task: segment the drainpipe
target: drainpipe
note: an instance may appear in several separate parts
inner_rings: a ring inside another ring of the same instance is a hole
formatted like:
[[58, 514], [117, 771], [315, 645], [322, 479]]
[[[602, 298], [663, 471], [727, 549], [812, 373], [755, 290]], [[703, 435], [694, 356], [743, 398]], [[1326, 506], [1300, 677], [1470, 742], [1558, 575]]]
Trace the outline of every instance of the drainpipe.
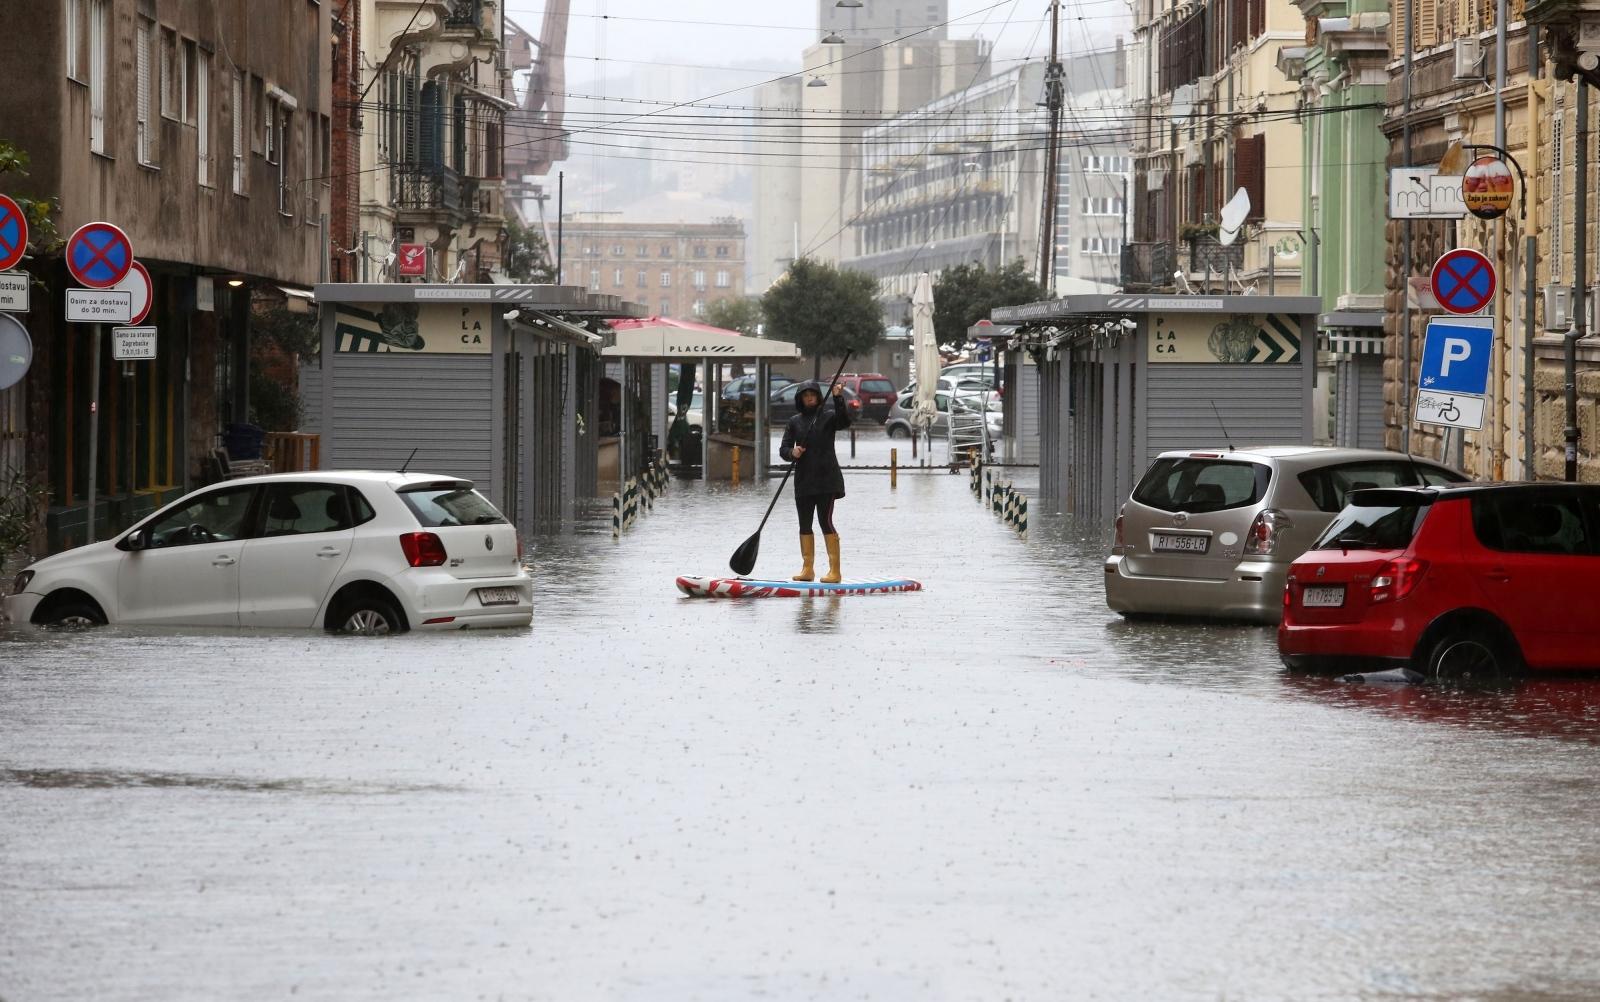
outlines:
[[[1403, 303], [1403, 324], [1401, 334], [1402, 361], [1400, 379], [1396, 397], [1400, 412], [1402, 451], [1411, 453], [1410, 383], [1412, 366], [1412, 343], [1410, 289], [1412, 266], [1412, 221], [1407, 219], [1402, 221], [1403, 237], [1402, 283]], [[1403, 86], [1402, 146], [1403, 167], [1411, 166], [1412, 57], [1414, 46], [1414, 0], [1404, 0], [1405, 18], [1402, 82]]]
[[1587, 222], [1589, 155], [1589, 96], [1587, 80], [1579, 74], [1577, 89], [1576, 160], [1577, 165], [1574, 268], [1575, 282], [1573, 319], [1565, 340], [1565, 481], [1576, 482], [1578, 478], [1578, 445], [1579, 441], [1576, 360], [1578, 341], [1587, 335]]

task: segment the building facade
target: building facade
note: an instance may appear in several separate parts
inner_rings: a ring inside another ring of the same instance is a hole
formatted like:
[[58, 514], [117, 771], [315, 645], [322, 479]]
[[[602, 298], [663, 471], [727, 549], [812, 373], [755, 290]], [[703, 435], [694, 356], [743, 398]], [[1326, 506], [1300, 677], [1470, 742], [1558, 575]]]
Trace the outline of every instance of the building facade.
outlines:
[[[507, 112], [517, 107], [510, 97], [510, 71], [503, 48], [503, 5], [493, 0], [359, 0], [359, 53], [363, 72], [360, 145], [362, 162], [358, 232], [351, 236], [361, 281], [487, 281], [499, 268], [505, 233], [503, 163]], [[403, 243], [426, 246], [425, 275], [400, 275], [398, 258]]]
[[26, 77], [0, 96], [7, 137], [31, 157], [27, 175], [5, 175], [8, 193], [59, 200], [55, 221], [62, 238], [92, 220], [119, 225], [151, 277], [149, 324], [158, 330], [158, 355], [153, 361], [115, 362], [110, 337], [102, 338], [96, 386], [91, 325], [66, 322], [63, 298], [72, 281], [58, 249], [23, 262], [36, 284], [26, 322], [35, 350], [25, 382], [11, 390], [5, 438], [23, 441], [26, 471], [48, 494], [47, 549], [86, 542], [90, 427], [99, 439], [94, 478], [102, 534], [194, 484], [225, 426], [249, 415], [249, 337], [253, 297], [284, 302], [284, 288], [308, 289], [324, 274], [331, 103], [327, 54], [331, 5], [312, 2], [267, 5], [240, 0], [198, 5], [169, 0], [31, 0], [0, 6], [0, 51], [11, 65], [30, 67]]
[[742, 220], [726, 219], [707, 224], [625, 222], [601, 214], [573, 213], [562, 219], [560, 247], [561, 284], [582, 287], [591, 292], [612, 295], [640, 304], [655, 315], [680, 319], [699, 319], [713, 302], [745, 296], [746, 236]]
[[[1203, 288], [1215, 291], [1297, 294], [1304, 255], [1297, 253], [1300, 239], [1302, 145], [1293, 92], [1287, 91], [1277, 65], [1280, 47], [1305, 45], [1306, 19], [1289, 0], [1205, 0], [1177, 5], [1160, 0], [1136, 0], [1129, 78], [1134, 122], [1132, 206], [1133, 241], [1124, 254], [1123, 282], [1129, 289]], [[1217, 240], [1222, 209], [1242, 188], [1250, 199], [1244, 225], [1230, 245]]]

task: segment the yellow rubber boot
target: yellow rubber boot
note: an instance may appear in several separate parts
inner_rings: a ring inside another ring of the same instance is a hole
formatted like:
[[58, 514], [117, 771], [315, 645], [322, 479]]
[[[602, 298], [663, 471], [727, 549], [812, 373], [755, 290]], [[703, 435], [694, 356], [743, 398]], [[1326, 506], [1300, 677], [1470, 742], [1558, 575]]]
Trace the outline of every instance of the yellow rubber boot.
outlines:
[[815, 536], [809, 533], [800, 535], [800, 547], [803, 560], [803, 567], [800, 573], [794, 576], [792, 580], [808, 582], [815, 579], [814, 563], [815, 559]]
[[824, 538], [830, 566], [828, 573], [821, 578], [822, 583], [839, 583], [841, 579], [840, 546], [839, 535], [835, 534], [826, 534]]

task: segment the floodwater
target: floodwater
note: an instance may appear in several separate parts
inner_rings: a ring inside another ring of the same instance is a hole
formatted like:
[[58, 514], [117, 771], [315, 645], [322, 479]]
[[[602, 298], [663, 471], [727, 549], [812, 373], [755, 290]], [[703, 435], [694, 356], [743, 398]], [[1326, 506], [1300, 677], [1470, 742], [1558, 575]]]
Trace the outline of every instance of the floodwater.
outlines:
[[[962, 475], [860, 472], [838, 510], [848, 575], [915, 576], [926, 592], [872, 597], [717, 602], [679, 598], [674, 575], [717, 572], [762, 514], [765, 490], [681, 484], [617, 542], [598, 516], [574, 536], [537, 544], [539, 619], [530, 631], [359, 639], [297, 633], [102, 630], [79, 633], [0, 632], [0, 999], [49, 1000], [383, 999], [694, 1000], [786, 999], [1592, 999], [1600, 996], [1599, 686], [1593, 680], [1536, 682], [1496, 695], [1350, 685], [1280, 670], [1270, 629], [1121, 624], [1101, 602], [1101, 539], [1034, 509], [1031, 538], [1021, 542], [975, 502]], [[758, 574], [792, 573], [796, 550], [787, 499], [766, 531]], [[862, 462], [886, 454], [880, 441], [862, 443]]]

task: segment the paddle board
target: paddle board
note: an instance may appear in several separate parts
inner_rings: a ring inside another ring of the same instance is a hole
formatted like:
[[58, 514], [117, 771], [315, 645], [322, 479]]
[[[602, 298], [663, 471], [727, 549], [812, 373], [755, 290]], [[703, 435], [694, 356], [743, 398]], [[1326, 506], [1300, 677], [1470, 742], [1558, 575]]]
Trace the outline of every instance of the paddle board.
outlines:
[[856, 595], [919, 591], [923, 588], [919, 582], [901, 579], [895, 580], [829, 583], [735, 578], [681, 576], [676, 579], [677, 588], [687, 596], [699, 598], [731, 598], [798, 597], [809, 595]]

